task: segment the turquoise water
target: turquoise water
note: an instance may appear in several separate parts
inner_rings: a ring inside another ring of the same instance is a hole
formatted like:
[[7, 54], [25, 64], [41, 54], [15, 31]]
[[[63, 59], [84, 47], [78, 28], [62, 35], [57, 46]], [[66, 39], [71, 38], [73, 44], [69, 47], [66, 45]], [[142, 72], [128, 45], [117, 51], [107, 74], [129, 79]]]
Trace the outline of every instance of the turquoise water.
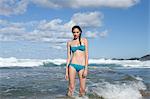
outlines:
[[[64, 77], [65, 75], [65, 65], [55, 66], [49, 65], [51, 66], [25, 67], [1, 67], [0, 70], [0, 93], [1, 99], [58, 99], [65, 99], [65, 95], [67, 91], [68, 81], [66, 81]], [[127, 96], [128, 98], [129, 99], [147, 99], [143, 97], [142, 96], [139, 90], [143, 90], [145, 92], [150, 92], [150, 68], [127, 68], [112, 64], [108, 64], [102, 65], [104, 64], [93, 66], [89, 66], [89, 73], [87, 79], [87, 87], [86, 89], [87, 93], [86, 97], [90, 99], [94, 98], [101, 99], [101, 97], [109, 99], [126, 99]], [[79, 83], [78, 76], [76, 76], [76, 87], [74, 95], [77, 99], [78, 97]]]

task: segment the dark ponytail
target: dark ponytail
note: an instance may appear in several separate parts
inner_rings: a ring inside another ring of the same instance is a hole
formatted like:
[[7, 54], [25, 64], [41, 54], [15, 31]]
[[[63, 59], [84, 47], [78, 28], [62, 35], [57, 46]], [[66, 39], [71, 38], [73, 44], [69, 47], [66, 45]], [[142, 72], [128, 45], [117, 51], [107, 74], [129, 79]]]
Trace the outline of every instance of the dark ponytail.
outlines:
[[75, 28], [79, 29], [80, 33], [79, 38], [79, 42], [81, 46], [81, 37], [82, 29], [78, 26], [76, 25], [72, 27], [72, 33]]

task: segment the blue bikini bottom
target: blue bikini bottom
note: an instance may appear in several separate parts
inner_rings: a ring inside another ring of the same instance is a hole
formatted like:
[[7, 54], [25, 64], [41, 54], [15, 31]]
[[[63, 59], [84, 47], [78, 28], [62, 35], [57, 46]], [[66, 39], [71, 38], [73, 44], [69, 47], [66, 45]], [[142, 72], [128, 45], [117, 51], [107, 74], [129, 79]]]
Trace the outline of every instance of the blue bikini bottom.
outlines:
[[77, 64], [70, 63], [68, 66], [70, 66], [74, 67], [77, 72], [78, 72], [83, 69], [85, 68], [85, 66]]

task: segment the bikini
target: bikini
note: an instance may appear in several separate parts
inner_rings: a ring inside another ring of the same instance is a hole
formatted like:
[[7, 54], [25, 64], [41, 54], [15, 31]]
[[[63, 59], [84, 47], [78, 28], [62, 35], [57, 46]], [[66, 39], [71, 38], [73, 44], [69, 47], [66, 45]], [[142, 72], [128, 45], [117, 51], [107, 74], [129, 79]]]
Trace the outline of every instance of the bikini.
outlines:
[[[85, 51], [85, 45], [81, 45], [77, 46], [71, 46], [70, 48], [73, 53], [77, 51], [78, 50]], [[77, 72], [79, 72], [81, 70], [85, 68], [85, 66], [77, 64], [71, 63], [70, 62], [68, 66], [70, 66], [74, 67]]]

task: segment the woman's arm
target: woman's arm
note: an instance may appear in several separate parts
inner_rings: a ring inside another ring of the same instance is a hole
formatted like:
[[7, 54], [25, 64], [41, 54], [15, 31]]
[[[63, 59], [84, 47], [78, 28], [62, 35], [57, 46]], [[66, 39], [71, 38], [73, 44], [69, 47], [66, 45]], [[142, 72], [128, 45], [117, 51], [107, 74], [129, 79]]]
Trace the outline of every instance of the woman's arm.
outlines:
[[67, 42], [67, 56], [66, 69], [66, 74], [68, 74], [68, 66], [70, 62], [71, 55], [70, 48], [70, 42]]
[[84, 42], [85, 40], [85, 67], [86, 65], [85, 69], [88, 69], [88, 41], [85, 37]]

